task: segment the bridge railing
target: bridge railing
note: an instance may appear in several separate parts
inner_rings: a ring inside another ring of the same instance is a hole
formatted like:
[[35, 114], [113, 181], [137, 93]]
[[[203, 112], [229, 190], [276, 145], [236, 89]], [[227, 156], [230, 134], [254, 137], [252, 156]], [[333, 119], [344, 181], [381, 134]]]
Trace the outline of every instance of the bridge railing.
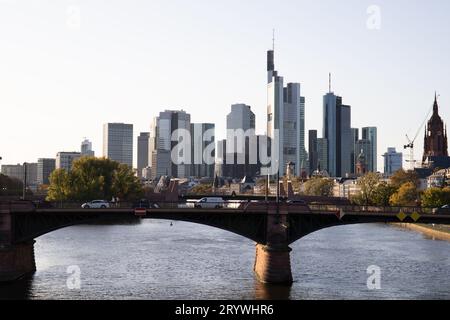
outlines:
[[309, 207], [312, 212], [333, 212], [342, 211], [350, 213], [352, 212], [369, 213], [374, 213], [381, 214], [379, 213], [397, 214], [401, 212], [408, 214], [418, 213], [419, 214], [433, 214], [436, 209], [423, 207], [399, 206], [368, 206], [346, 205], [324, 204], [310, 204]]
[[[386, 206], [363, 206], [351, 205], [329, 204], [320, 204], [314, 203], [312, 204], [296, 205], [310, 208], [307, 211], [321, 213], [343, 211], [347, 213], [369, 213], [380, 214], [384, 213], [391, 214], [397, 214], [401, 212], [408, 214], [418, 213], [419, 214], [433, 214], [437, 210], [432, 208], [416, 207]], [[188, 200], [178, 201], [149, 201], [143, 203], [139, 201], [133, 202], [129, 201], [111, 202], [107, 203], [109, 208], [120, 209], [144, 208], [179, 209], [195, 209], [198, 205], [197, 200]], [[276, 204], [273, 200], [268, 202], [264, 201], [231, 200], [218, 203], [218, 208], [223, 209], [237, 209], [245, 211], [249, 210], [266, 209], [272, 208]], [[80, 209], [85, 202], [75, 201], [54, 202], [38, 201], [33, 202], [27, 201], [37, 209]], [[203, 209], [215, 209], [214, 205], [209, 204]], [[286, 206], [286, 203], [282, 202], [280, 206]]]

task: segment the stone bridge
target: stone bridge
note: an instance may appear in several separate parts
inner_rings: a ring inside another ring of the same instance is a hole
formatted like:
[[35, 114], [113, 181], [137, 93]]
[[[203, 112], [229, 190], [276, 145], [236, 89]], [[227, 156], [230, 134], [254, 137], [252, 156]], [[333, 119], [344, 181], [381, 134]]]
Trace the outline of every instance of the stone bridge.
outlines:
[[254, 268], [257, 278], [263, 283], [293, 283], [290, 262], [290, 245], [305, 236], [319, 230], [335, 226], [363, 223], [395, 223], [450, 224], [450, 215], [435, 214], [420, 208], [396, 208], [360, 207], [340, 205], [296, 205], [272, 202], [245, 202], [231, 208], [227, 207], [219, 209], [199, 209], [173, 203], [164, 205], [159, 209], [110, 208], [103, 209], [60, 208], [40, 209], [28, 202], [9, 202], [0, 204], [0, 281], [12, 281], [35, 271], [34, 246], [35, 239], [44, 234], [69, 226], [101, 222], [115, 223], [131, 218], [148, 219], [159, 219], [188, 222], [207, 225], [229, 231], [252, 240], [256, 243], [256, 254]]

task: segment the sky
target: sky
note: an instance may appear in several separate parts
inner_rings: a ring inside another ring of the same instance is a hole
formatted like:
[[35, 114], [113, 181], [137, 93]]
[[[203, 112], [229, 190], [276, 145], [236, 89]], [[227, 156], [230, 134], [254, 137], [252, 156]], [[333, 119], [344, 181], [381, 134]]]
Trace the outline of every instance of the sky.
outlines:
[[446, 0], [417, 1], [413, 0], [321, 0], [315, 1], [219, 0], [153, 0], [149, 1], [81, 0], [0, 0], [0, 150], [1, 164], [36, 162], [38, 158], [55, 157], [57, 151], [78, 151], [84, 137], [91, 139], [96, 155], [102, 155], [102, 125], [108, 122], [134, 123], [136, 156], [136, 138], [140, 132], [149, 131], [152, 119], [165, 109], [182, 109], [190, 113], [192, 122], [215, 122], [217, 140], [226, 136], [226, 117], [233, 103], [247, 103], [256, 114], [257, 132], [264, 133], [266, 125], [266, 51], [272, 48], [272, 30], [275, 29], [275, 67], [287, 82], [300, 82], [302, 93], [306, 98], [306, 149], [308, 129], [322, 130], [322, 97], [328, 90], [328, 72], [332, 73], [332, 90], [352, 107], [352, 127], [378, 126], [378, 169], [382, 170], [382, 155], [389, 146], [403, 151], [407, 134], [412, 138], [420, 130], [415, 149], [415, 159], [422, 159], [424, 128], [420, 128], [433, 102], [435, 90], [439, 95], [440, 113], [445, 122], [450, 121], [450, 21], [447, 16], [450, 11], [450, 2]]

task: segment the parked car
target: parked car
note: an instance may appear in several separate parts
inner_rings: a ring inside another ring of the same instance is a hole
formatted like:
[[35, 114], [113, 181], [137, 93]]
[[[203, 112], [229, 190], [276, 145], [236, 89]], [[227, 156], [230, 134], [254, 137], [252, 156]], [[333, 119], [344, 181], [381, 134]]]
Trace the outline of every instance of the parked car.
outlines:
[[222, 199], [224, 198], [216, 197], [206, 197], [197, 201], [194, 205], [195, 208], [223, 208], [225, 203], [226, 202]]
[[96, 200], [82, 204], [81, 208], [82, 207], [84, 209], [105, 209], [110, 207], [110, 205], [108, 201], [104, 200]]
[[142, 199], [133, 203], [133, 208], [149, 208], [158, 209], [161, 207], [156, 203], [152, 202], [146, 199]]

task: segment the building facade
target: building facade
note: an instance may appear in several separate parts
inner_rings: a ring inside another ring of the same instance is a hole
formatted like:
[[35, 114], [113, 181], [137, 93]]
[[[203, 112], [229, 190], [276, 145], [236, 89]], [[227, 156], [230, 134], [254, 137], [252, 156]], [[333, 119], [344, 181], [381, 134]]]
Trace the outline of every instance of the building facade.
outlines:
[[317, 130], [309, 130], [308, 138], [309, 142], [308, 144], [309, 160], [309, 175], [313, 175], [312, 174], [316, 169], [318, 169], [318, 156], [319, 158], [318, 151], [318, 143]]
[[81, 154], [82, 156], [93, 157], [95, 156], [95, 152], [92, 149], [92, 144], [88, 139], [84, 139], [82, 142], [81, 147]]
[[284, 175], [286, 164], [291, 162], [295, 163], [296, 176], [300, 176], [302, 171], [306, 169], [307, 158], [305, 146], [305, 98], [301, 96], [301, 87], [299, 83], [289, 83], [284, 88], [284, 80], [275, 69], [274, 56], [274, 49], [267, 52], [267, 71], [268, 75], [267, 96], [267, 135], [271, 139], [273, 150], [279, 150], [272, 155], [274, 159], [278, 164], [278, 169], [280, 176]]
[[375, 127], [365, 127], [363, 128], [362, 129], [362, 139], [364, 140], [368, 140], [371, 142], [371, 146], [372, 150], [371, 151], [370, 157], [371, 158], [367, 159], [368, 164], [367, 169], [370, 172], [376, 172], [378, 171], [377, 164], [377, 158], [378, 153], [377, 142], [377, 128]]
[[[373, 147], [372, 149], [372, 144], [370, 140], [362, 139], [361, 139], [357, 141], [356, 146], [356, 151], [358, 155], [356, 162], [356, 174], [361, 174], [361, 173], [358, 169], [358, 163], [364, 167], [366, 173], [367, 172], [372, 172], [370, 169], [370, 162], [373, 157], [372, 153]], [[361, 159], [361, 155], [363, 155], [363, 159]]]
[[[167, 176], [175, 178], [185, 178], [190, 176], [190, 167], [191, 157], [190, 138], [191, 119], [190, 115], [184, 111], [171, 110], [167, 110], [161, 113], [153, 121], [151, 129], [149, 154], [150, 164], [152, 174], [152, 178], [157, 178], [163, 176]], [[178, 152], [174, 148], [180, 148], [179, 144], [182, 140], [186, 143], [184, 148]], [[188, 133], [189, 137], [183, 137], [183, 133]], [[172, 160], [172, 153], [174, 157]]]
[[387, 178], [388, 177], [392, 176], [395, 172], [403, 168], [403, 154], [401, 153], [396, 152], [396, 148], [388, 148], [387, 152], [383, 155], [384, 159], [384, 174]]
[[137, 176], [141, 178], [143, 178], [143, 169], [147, 167], [149, 164], [149, 149], [150, 133], [148, 132], [141, 132], [137, 139]]
[[215, 124], [211, 123], [195, 123], [191, 125], [191, 155], [192, 159], [191, 164], [191, 176], [200, 178], [207, 177], [212, 178], [214, 177], [215, 163]]
[[255, 116], [250, 106], [242, 104], [231, 105], [231, 111], [227, 118], [227, 139], [219, 142], [217, 152], [218, 160], [216, 173], [220, 176], [236, 179], [242, 179], [246, 177], [252, 178], [259, 175], [261, 167], [260, 156], [260, 147], [267, 146], [266, 136], [259, 136], [255, 134]]
[[329, 160], [328, 151], [329, 149], [328, 144], [328, 140], [324, 138], [318, 138], [317, 141], [318, 162], [318, 171], [326, 171], [329, 175], [328, 170], [328, 158]]
[[[23, 184], [25, 176], [25, 169], [26, 171], [26, 182], [27, 186], [33, 189], [38, 186], [37, 179], [37, 169], [38, 163], [24, 163], [26, 164], [6, 165], [2, 165], [1, 170], [2, 174], [21, 181]], [[26, 166], [26, 170], [25, 167], [23, 167]]]
[[104, 124], [103, 131], [103, 156], [114, 161], [133, 167], [133, 124], [115, 123], [108, 123]]
[[347, 105], [342, 105], [342, 98], [335, 95], [331, 90], [323, 97], [323, 137], [327, 139], [328, 143], [328, 171], [330, 176], [339, 177], [345, 177], [346, 175], [351, 173], [351, 147], [352, 143], [351, 120], [351, 107]]
[[358, 151], [356, 147], [356, 144], [359, 139], [359, 129], [357, 128], [351, 128], [351, 168], [350, 170], [352, 174], [356, 173], [356, 164], [358, 153]]
[[39, 160], [38, 158], [37, 169], [37, 181], [38, 185], [46, 185], [50, 184], [49, 178], [51, 173], [55, 170], [56, 166], [56, 160], [51, 158], [40, 158]]
[[80, 158], [82, 153], [78, 152], [58, 152], [56, 157], [55, 164], [55, 168], [58, 169], [66, 169], [64, 170], [69, 171], [72, 169], [73, 161]]

